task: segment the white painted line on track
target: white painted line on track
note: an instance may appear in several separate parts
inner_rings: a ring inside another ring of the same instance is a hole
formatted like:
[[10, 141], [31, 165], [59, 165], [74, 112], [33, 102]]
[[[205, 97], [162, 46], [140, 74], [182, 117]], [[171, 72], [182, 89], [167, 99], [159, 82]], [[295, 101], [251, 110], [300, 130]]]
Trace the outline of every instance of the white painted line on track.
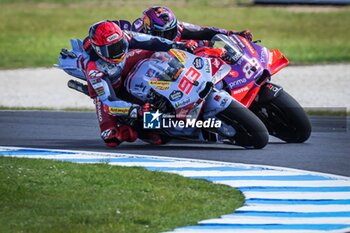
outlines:
[[317, 233], [322, 232], [341, 233], [350, 232], [350, 178], [342, 176], [277, 167], [256, 165], [251, 165], [201, 160], [175, 158], [128, 154], [56, 150], [8, 147], [0, 147], [0, 156], [49, 159], [82, 163], [107, 163], [111, 165], [130, 166], [140, 166], [150, 170], [169, 172], [192, 178], [206, 179], [215, 183], [225, 184], [240, 189], [246, 198], [245, 205], [229, 215], [225, 215], [220, 218], [204, 220], [197, 225], [177, 228], [172, 232], [196, 233], [217, 232], [264, 233], [268, 232], [297, 233]]
[[274, 199], [289, 199], [291, 196], [293, 200], [306, 200], [304, 199], [313, 200], [328, 200], [330, 199], [335, 200], [350, 199], [350, 192], [321, 192], [317, 193], [313, 192], [250, 192], [248, 191], [244, 193], [244, 194], [247, 199], [255, 198]]
[[314, 181], [293, 181], [283, 182], [279, 181], [261, 180], [254, 181], [250, 180], [232, 180], [228, 181], [215, 181], [215, 183], [224, 184], [233, 187], [261, 187], [265, 186], [274, 187], [282, 187], [280, 186], [287, 187], [340, 187], [347, 186], [349, 185], [349, 181], [343, 180], [336, 180]]
[[237, 217], [233, 216], [229, 218], [223, 218], [213, 219], [201, 221], [198, 223], [203, 224], [248, 224], [246, 225], [253, 224], [306, 224], [318, 224], [321, 222], [326, 222], [329, 224], [347, 224], [349, 220], [348, 218], [292, 218], [270, 217]]
[[219, 177], [226, 176], [278, 176], [290, 176], [301, 175], [305, 173], [299, 172], [290, 172], [286, 171], [284, 172], [280, 171], [266, 170], [258, 170], [246, 171], [248, 170], [242, 171], [220, 171], [219, 169], [215, 171], [183, 171], [179, 170], [171, 171], [170, 172], [179, 174], [183, 176], [196, 178], [194, 177], [209, 176], [215, 177], [215, 176]]
[[328, 212], [326, 213], [333, 212], [349, 212], [350, 210], [350, 206], [346, 205], [335, 204], [333, 205], [313, 205], [315, 206], [298, 204], [289, 205], [291, 204], [267, 205], [254, 205], [244, 206], [238, 209], [241, 211], [260, 212], [276, 212], [281, 213], [285, 212], [294, 213], [315, 213]]
[[[173, 232], [175, 233], [325, 233], [325, 231], [319, 230], [301, 230], [303, 231], [297, 230], [285, 230], [281, 231], [281, 230], [261, 229], [254, 229], [254, 231], [253, 231], [249, 229], [242, 229], [231, 231], [233, 230], [227, 229], [213, 229], [215, 230], [207, 229], [180, 229]], [[341, 230], [337, 230], [330, 232], [333, 233], [346, 233], [350, 232], [350, 228], [345, 231]]]

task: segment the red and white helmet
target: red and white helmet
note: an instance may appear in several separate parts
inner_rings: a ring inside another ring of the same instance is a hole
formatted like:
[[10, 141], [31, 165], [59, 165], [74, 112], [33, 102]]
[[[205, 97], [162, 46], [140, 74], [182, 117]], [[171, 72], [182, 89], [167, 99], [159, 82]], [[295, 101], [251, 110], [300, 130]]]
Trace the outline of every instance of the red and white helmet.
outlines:
[[128, 50], [128, 42], [123, 32], [117, 24], [112, 21], [107, 20], [101, 21], [96, 23], [90, 27], [89, 32], [89, 37], [93, 48], [100, 58], [108, 62], [116, 64], [122, 62], [125, 58], [126, 54]]

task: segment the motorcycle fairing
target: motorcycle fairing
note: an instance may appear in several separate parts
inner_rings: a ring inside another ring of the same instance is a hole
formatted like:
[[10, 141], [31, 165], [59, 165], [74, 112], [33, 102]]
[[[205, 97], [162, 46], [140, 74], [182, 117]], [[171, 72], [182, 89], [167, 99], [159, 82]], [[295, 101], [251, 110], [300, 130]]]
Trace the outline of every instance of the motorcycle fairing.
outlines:
[[210, 61], [212, 78], [212, 82], [215, 84], [217, 84], [228, 75], [231, 70], [230, 66], [225, 63], [222, 59], [218, 58], [211, 58]]
[[[276, 73], [288, 64], [288, 59], [278, 50], [269, 50], [266, 48], [255, 43], [253, 43], [242, 37], [237, 35], [232, 35], [228, 37], [224, 35], [216, 35], [213, 39], [214, 43], [214, 47], [217, 46], [222, 48], [227, 51], [231, 51], [232, 57], [234, 62], [230, 64], [231, 70], [224, 80], [232, 96], [233, 97], [247, 107], [249, 107], [259, 92], [262, 83], [269, 79], [271, 75]], [[218, 48], [211, 49], [215, 52]]]
[[[277, 49], [274, 49], [270, 50], [265, 47], [259, 45], [254, 43], [251, 43], [252, 46], [257, 53], [256, 53], [255, 57], [257, 57], [261, 64], [263, 68], [269, 71], [270, 75], [271, 76], [275, 74], [283, 68], [287, 66], [289, 63], [288, 59]], [[246, 51], [250, 51], [248, 48]]]
[[259, 92], [260, 90], [260, 86], [255, 86], [254, 88], [250, 90], [246, 96], [242, 99], [241, 103], [247, 107], [249, 108], [249, 107], [256, 97], [256, 96]]
[[[251, 55], [250, 59], [256, 63], [259, 66], [257, 74], [253, 77], [250, 83], [245, 83], [242, 88], [248, 87], [250, 89], [246, 93], [246, 95], [241, 98], [243, 94], [239, 98], [242, 104], [248, 108], [260, 92], [262, 87], [261, 88], [261, 83], [263, 83], [273, 75], [279, 71], [283, 68], [288, 65], [289, 61], [278, 49], [270, 50], [264, 47], [254, 43], [249, 43], [253, 46], [245, 49], [245, 54], [249, 53]], [[231, 89], [231, 93], [234, 93], [238, 89]], [[252, 47], [257, 52], [252, 52]], [[231, 95], [235, 98], [237, 98], [237, 95]]]
[[269, 50], [269, 67], [270, 75], [272, 76], [283, 68], [287, 66], [289, 63], [288, 59], [278, 50], [276, 49], [272, 50]]
[[[128, 75], [125, 84], [127, 91], [133, 94], [144, 102], [150, 102], [148, 95], [152, 89], [162, 96], [169, 100], [172, 106], [179, 115], [184, 115], [185, 112], [188, 117], [197, 118], [202, 106], [201, 101], [203, 98], [203, 93], [207, 88], [206, 84], [212, 79], [211, 75], [205, 71], [205, 61], [203, 60], [203, 66], [199, 66], [195, 67], [192, 63], [197, 57], [184, 51], [179, 51], [173, 50], [169, 53], [163, 52], [157, 52], [150, 58], [139, 62], [133, 72]], [[186, 69], [180, 67], [173, 73], [176, 73], [176, 78], [163, 74], [167, 74], [171, 67], [177, 66], [176, 61], [183, 63], [183, 65]], [[181, 92], [177, 99], [170, 98], [175, 90]], [[175, 61], [172, 59], [178, 59]]]
[[223, 91], [218, 91], [214, 92], [211, 92], [207, 98], [206, 99], [206, 103], [204, 107], [203, 108], [203, 116], [205, 119], [208, 118], [213, 117], [218, 113], [222, 111], [228, 107], [230, 105], [231, 101], [234, 101], [231, 96], [227, 92]]
[[[212, 73], [215, 72], [214, 81], [220, 81], [230, 70], [228, 65], [217, 60], [219, 64], [215, 64], [215, 69], [211, 65], [211, 60], [203, 58], [181, 51], [173, 50], [167, 53], [165, 52], [157, 52], [150, 58], [140, 61], [132, 72], [128, 76], [125, 82], [126, 89], [136, 97], [145, 102], [154, 102], [150, 97], [150, 93], [156, 92], [159, 98], [165, 98], [164, 101], [168, 101], [175, 111], [176, 118], [184, 120], [191, 119], [197, 119], [203, 108], [207, 112], [207, 116], [215, 116], [215, 114], [227, 108], [231, 102], [232, 98], [229, 94], [224, 91], [217, 91], [215, 96], [219, 96], [220, 101], [213, 99], [213, 95], [211, 94], [214, 87]], [[177, 74], [175, 79], [173, 74]], [[183, 64], [182, 67], [179, 63]], [[171, 70], [175, 67], [175, 70]]]
[[251, 82], [246, 85], [242, 87], [235, 89], [231, 90], [231, 94], [233, 98], [234, 97], [237, 101], [242, 101], [242, 100], [247, 94], [254, 85], [254, 84], [255, 83]]

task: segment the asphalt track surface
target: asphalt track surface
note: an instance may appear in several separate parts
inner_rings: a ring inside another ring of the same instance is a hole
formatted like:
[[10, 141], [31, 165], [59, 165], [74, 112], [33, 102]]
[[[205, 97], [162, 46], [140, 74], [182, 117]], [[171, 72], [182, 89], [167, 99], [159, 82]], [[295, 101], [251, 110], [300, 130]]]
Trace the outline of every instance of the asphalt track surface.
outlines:
[[12, 146], [41, 148], [79, 150], [109, 152], [128, 153], [146, 155], [154, 155], [172, 157], [201, 159], [239, 163], [278, 166], [335, 174], [339, 175], [350, 176], [350, 119], [343, 117], [311, 117], [313, 131], [309, 140], [301, 144], [287, 144], [275, 138], [271, 137], [268, 145], [263, 150], [249, 150], [239, 147], [221, 144], [180, 143], [176, 142], [161, 146], [153, 146], [140, 141], [132, 143], [125, 143], [114, 149], [106, 147], [100, 137], [95, 113], [79, 112], [56, 112], [34, 111], [0, 111], [0, 146]]

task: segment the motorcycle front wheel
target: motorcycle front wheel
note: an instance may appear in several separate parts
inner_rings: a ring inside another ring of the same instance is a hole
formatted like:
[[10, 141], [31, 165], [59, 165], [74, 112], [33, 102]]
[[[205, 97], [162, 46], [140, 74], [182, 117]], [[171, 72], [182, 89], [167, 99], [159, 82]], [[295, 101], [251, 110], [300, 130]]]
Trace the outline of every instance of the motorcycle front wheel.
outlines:
[[233, 100], [229, 106], [225, 110], [221, 112], [216, 115], [218, 119], [231, 126], [236, 130], [236, 134], [231, 138], [228, 139], [235, 145], [238, 145], [247, 148], [256, 149], [260, 149], [266, 146], [269, 139], [269, 135], [267, 130], [265, 126], [261, 120], [252, 112], [247, 108], [238, 102]]
[[261, 120], [265, 125], [269, 131], [270, 135], [274, 136], [288, 143], [302, 143], [306, 141], [310, 136], [311, 132], [311, 124], [309, 119], [307, 115], [304, 110], [296, 100], [286, 92], [284, 90], [280, 95], [276, 97], [265, 103], [253, 102], [250, 108]]

